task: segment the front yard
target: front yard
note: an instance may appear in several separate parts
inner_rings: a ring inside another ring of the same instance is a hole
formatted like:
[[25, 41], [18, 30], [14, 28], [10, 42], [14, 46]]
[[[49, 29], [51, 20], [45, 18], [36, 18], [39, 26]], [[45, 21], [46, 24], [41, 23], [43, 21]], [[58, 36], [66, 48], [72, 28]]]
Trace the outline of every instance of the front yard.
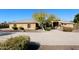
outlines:
[[[44, 46], [45, 47], [40, 48], [38, 49], [45, 49], [43, 48], [49, 46], [50, 46], [52, 47], [48, 49], [78, 49], [79, 49], [79, 33], [75, 32], [65, 32], [57, 30], [52, 30], [50, 31], [36, 32], [15, 32], [15, 33], [10, 35], [0, 36], [0, 39], [4, 39], [15, 36], [22, 35], [26, 35], [30, 36], [30, 40], [34, 42], [40, 43], [41, 46], [39, 47]], [[55, 47], [55, 48], [53, 47], [54, 45]], [[59, 47], [61, 48], [56, 48], [58, 47]], [[77, 46], [76, 48], [74, 47]], [[49, 48], [45, 48], [47, 49]], [[60, 47], [61, 46], [63, 47]], [[65, 48], [65, 46], [66, 46], [66, 47]], [[68, 46], [68, 47], [67, 48], [67, 46]], [[73, 46], [73, 47], [72, 48], [72, 46]]]

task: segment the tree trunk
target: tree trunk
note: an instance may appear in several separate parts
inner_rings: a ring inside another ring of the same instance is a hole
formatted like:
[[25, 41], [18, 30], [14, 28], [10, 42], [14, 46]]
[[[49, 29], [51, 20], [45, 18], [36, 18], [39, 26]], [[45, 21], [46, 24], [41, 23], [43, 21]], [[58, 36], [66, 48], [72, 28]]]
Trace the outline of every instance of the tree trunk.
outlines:
[[43, 26], [43, 24], [40, 24], [41, 27], [43, 31], [45, 30]]

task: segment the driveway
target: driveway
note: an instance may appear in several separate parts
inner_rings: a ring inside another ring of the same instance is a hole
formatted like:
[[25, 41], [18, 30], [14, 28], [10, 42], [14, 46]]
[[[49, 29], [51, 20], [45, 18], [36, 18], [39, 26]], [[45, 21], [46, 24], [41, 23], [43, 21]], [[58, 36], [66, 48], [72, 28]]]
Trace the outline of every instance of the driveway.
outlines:
[[71, 50], [75, 49], [79, 49], [79, 33], [73, 32], [64, 32], [57, 30], [51, 30], [51, 31], [37, 32], [17, 32], [13, 34], [10, 35], [0, 36], [0, 39], [4, 39], [4, 41], [7, 37], [8, 38], [15, 36], [22, 35], [26, 35], [30, 36], [31, 40], [31, 41], [36, 42], [41, 44], [39, 45], [41, 45], [39, 49], [73, 49]]

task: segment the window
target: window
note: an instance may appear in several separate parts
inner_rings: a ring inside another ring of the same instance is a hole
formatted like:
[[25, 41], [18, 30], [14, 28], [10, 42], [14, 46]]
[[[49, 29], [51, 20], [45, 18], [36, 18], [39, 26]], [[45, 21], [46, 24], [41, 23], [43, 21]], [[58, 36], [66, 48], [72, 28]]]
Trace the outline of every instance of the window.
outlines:
[[27, 28], [30, 28], [30, 24], [29, 25], [28, 23]]

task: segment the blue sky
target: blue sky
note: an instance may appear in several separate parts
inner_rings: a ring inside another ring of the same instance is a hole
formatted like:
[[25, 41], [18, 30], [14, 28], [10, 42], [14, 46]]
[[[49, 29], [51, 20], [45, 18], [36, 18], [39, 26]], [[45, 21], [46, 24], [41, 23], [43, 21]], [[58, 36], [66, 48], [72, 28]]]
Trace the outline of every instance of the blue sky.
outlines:
[[[0, 22], [4, 22], [5, 21], [10, 22], [14, 21], [25, 20], [23, 19], [27, 20], [31, 20], [32, 18], [32, 14], [40, 11], [40, 9], [0, 9]], [[79, 14], [79, 9], [43, 9], [42, 11], [46, 12], [47, 13], [56, 15], [56, 16], [62, 20], [66, 21], [70, 21], [73, 20], [75, 14], [76, 15], [78, 12]]]

